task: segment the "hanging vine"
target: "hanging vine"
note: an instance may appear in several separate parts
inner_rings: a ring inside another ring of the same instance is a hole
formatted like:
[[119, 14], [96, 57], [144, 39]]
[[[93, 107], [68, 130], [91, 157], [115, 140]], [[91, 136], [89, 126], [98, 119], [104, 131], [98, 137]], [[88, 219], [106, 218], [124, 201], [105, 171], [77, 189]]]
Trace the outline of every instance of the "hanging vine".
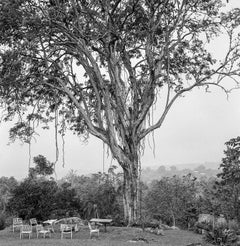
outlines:
[[54, 168], [55, 170], [55, 166], [58, 161], [59, 157], [59, 153], [58, 140], [58, 108], [56, 104], [55, 109], [55, 118], [54, 122], [55, 138], [55, 157]]
[[103, 141], [103, 161], [102, 159], [103, 163], [103, 174], [105, 170], [105, 145]]
[[59, 131], [60, 135], [61, 133], [62, 145], [62, 167], [66, 166], [65, 165], [65, 140], [66, 126], [64, 117], [64, 113], [62, 116], [61, 123], [61, 127]]

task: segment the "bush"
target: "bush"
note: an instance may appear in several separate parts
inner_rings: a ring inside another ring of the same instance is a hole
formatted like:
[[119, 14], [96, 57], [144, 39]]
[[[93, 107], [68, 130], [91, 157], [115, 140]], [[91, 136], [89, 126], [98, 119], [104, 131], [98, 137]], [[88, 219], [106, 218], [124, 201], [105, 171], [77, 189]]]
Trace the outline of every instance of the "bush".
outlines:
[[239, 232], [239, 228], [240, 230], [238, 222], [235, 220], [230, 220], [228, 223], [228, 225], [229, 229], [235, 231], [238, 235]]
[[5, 227], [8, 227], [12, 225], [13, 221], [13, 217], [18, 217], [16, 216], [12, 216], [7, 214], [4, 216], [5, 220]]
[[0, 216], [0, 230], [4, 230], [6, 226], [5, 221], [5, 216], [1, 215]]
[[237, 236], [235, 232], [229, 229], [218, 227], [220, 228], [216, 228], [211, 231], [205, 231], [204, 238], [203, 236], [204, 241], [205, 241], [214, 245], [225, 245], [227, 246], [234, 245], [234, 244], [237, 240]]

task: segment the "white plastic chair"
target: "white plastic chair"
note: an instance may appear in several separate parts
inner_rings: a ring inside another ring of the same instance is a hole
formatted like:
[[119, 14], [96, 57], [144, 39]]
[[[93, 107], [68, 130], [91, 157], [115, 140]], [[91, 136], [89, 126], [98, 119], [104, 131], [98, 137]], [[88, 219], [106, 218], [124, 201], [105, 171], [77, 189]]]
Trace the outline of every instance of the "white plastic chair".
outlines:
[[38, 238], [40, 233], [41, 234], [43, 235], [43, 238], [45, 238], [47, 234], [51, 237], [51, 233], [50, 229], [46, 229], [42, 226], [44, 225], [38, 224], [40, 225], [36, 225], [37, 238]]
[[31, 226], [35, 226], [39, 223], [37, 223], [37, 219], [35, 218], [31, 218], [30, 220], [30, 224]]
[[61, 224], [60, 226], [61, 236], [61, 240], [63, 238], [64, 234], [70, 234], [72, 240], [72, 233], [73, 229], [72, 226], [65, 224]]
[[33, 227], [31, 228], [36, 228], [36, 226], [38, 223], [37, 224], [37, 219], [35, 218], [31, 218], [29, 221], [31, 226]]
[[22, 239], [23, 235], [26, 234], [29, 236], [29, 240], [32, 234], [32, 226], [30, 225], [22, 225], [20, 231], [20, 239]]
[[14, 233], [14, 228], [21, 228], [23, 224], [23, 222], [21, 218], [13, 218], [13, 223], [12, 228], [13, 226], [13, 231]]
[[92, 228], [92, 226], [90, 222], [88, 222], [88, 226], [90, 231], [90, 239], [92, 236], [92, 234], [97, 234], [98, 238], [99, 236], [99, 229], [97, 228]]

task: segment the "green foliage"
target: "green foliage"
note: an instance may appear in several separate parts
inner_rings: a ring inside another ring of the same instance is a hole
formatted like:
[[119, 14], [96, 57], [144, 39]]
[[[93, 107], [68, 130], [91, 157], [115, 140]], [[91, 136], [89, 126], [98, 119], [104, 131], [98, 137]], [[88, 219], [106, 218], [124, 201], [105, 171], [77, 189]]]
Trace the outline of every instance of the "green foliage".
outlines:
[[206, 231], [203, 238], [206, 242], [216, 245], [233, 246], [234, 246], [236, 241], [237, 241], [237, 237], [236, 232], [225, 228], [219, 227], [220, 228], [215, 228], [211, 231]]
[[227, 148], [224, 152], [225, 156], [222, 160], [222, 163], [220, 164], [221, 172], [218, 176], [222, 179], [222, 184], [229, 184], [236, 183], [234, 184], [240, 183], [240, 136], [235, 138], [233, 138], [224, 144], [228, 147]]
[[175, 225], [175, 223], [185, 226], [193, 219], [196, 219], [197, 214], [196, 205], [196, 198], [195, 200], [196, 193], [196, 189], [195, 178], [189, 175], [182, 178], [175, 176], [171, 178], [164, 178], [159, 181], [154, 182], [150, 188], [145, 198], [145, 204], [147, 212], [155, 219], [162, 220], [166, 223]]
[[240, 205], [240, 136], [235, 138], [231, 139], [224, 144], [228, 147], [224, 152], [225, 156], [222, 160], [220, 167], [221, 172], [218, 175], [219, 179], [221, 179], [217, 183], [218, 195], [221, 202], [221, 206], [224, 213], [229, 219], [235, 219], [240, 220], [240, 209], [239, 211]]
[[104, 174], [98, 173], [88, 177], [86, 176], [79, 176], [71, 172], [69, 175], [57, 184], [53, 179], [49, 180], [43, 177], [29, 177], [27, 178], [12, 190], [12, 195], [7, 204], [8, 210], [9, 213], [17, 215], [25, 220], [35, 216], [39, 220], [47, 219], [52, 217], [59, 218], [73, 216], [79, 216], [85, 219], [91, 219], [92, 217], [96, 217], [96, 210], [98, 215], [104, 218], [109, 217], [116, 219], [116, 222], [122, 220], [123, 213], [119, 197], [123, 194], [119, 193], [118, 187], [114, 186], [115, 178], [112, 177], [113, 173], [109, 174]]
[[99, 173], [98, 175], [94, 175], [87, 180], [80, 196], [85, 198], [83, 199], [84, 205], [84, 212], [86, 216], [88, 219], [94, 216], [94, 204], [96, 204], [98, 209], [98, 216], [103, 217], [105, 217], [109, 215], [113, 217], [114, 217], [121, 214], [119, 206], [117, 199], [118, 194], [114, 187], [109, 180], [105, 179], [101, 180], [101, 174]]
[[41, 155], [39, 155], [33, 158], [33, 162], [35, 163], [35, 168], [30, 168], [29, 172], [29, 176], [33, 178], [34, 178], [35, 175], [48, 176], [53, 174], [54, 170], [54, 163], [52, 163], [46, 159], [47, 158]]
[[197, 199], [198, 209], [199, 213], [212, 214], [217, 215], [224, 214], [221, 207], [221, 201], [219, 197], [219, 192], [218, 187], [216, 183], [218, 178], [214, 177], [213, 178], [206, 180], [201, 180], [198, 184], [198, 194]]
[[55, 202], [55, 194], [57, 190], [57, 185], [55, 181], [51, 181], [38, 179], [31, 179], [27, 178], [22, 182], [13, 190], [13, 194], [11, 199], [10, 199], [8, 204], [8, 208], [11, 213], [16, 214], [20, 217], [24, 219], [28, 219], [32, 217], [35, 217], [40, 220], [49, 218], [56, 205]]
[[0, 180], [0, 214], [2, 213], [3, 215], [6, 211], [6, 207], [8, 202], [11, 197], [12, 193], [14, 189], [17, 185], [18, 184], [16, 179], [13, 177], [8, 178], [6, 177], [1, 177]]
[[78, 197], [77, 196], [75, 189], [71, 187], [71, 184], [66, 182], [67, 183], [63, 183], [58, 189], [55, 194], [55, 209], [53, 213], [55, 214], [57, 218], [66, 217], [79, 216], [80, 213], [81, 215], [82, 207], [82, 203]]
[[63, 180], [71, 183], [71, 187], [75, 189], [77, 197], [81, 202], [82, 207], [81, 210], [81, 214], [83, 218], [89, 219], [97, 215], [101, 217], [105, 217], [109, 216], [119, 221], [123, 219], [122, 203], [121, 199], [122, 195], [120, 188], [119, 174], [114, 173], [114, 170], [110, 170], [109, 174], [103, 173], [97, 173], [90, 176], [79, 176], [73, 172], [70, 172]]
[[228, 228], [233, 231], [235, 231], [239, 236], [239, 234], [240, 230], [239, 232], [240, 227], [238, 222], [235, 220], [229, 220], [228, 223]]
[[[112, 113], [120, 116], [125, 122], [114, 120], [118, 126], [130, 125], [129, 115], [133, 109], [133, 121], [139, 124], [145, 119], [146, 114], [156, 98], [155, 89], [170, 85], [169, 89], [178, 96], [196, 86], [206, 86], [210, 78], [235, 61], [230, 59], [236, 49], [231, 50], [225, 63], [218, 70], [213, 66], [217, 62], [205, 48], [204, 42], [200, 37], [207, 36], [208, 41], [216, 35], [221, 32], [221, 25], [232, 31], [238, 25], [237, 9], [230, 14], [220, 15], [221, 1], [217, 0], [212, 1], [172, 2], [167, 4], [163, 1], [155, 2], [142, 0], [136, 1], [110, 1], [105, 4], [100, 1], [56, 1], [50, 0], [42, 1], [26, 0], [18, 1], [11, 0], [0, 3], [0, 43], [4, 48], [0, 53], [1, 60], [0, 69], [2, 99], [6, 104], [7, 120], [22, 110], [26, 111], [26, 106], [33, 106], [36, 110], [25, 118], [26, 122], [21, 122], [14, 127], [12, 134], [28, 142], [33, 130], [27, 120], [45, 122], [52, 120], [54, 109], [59, 109], [70, 129], [78, 133], [85, 133], [89, 131], [95, 135], [97, 130], [103, 134], [105, 129], [103, 122], [108, 124], [106, 119], [97, 111], [104, 111], [108, 113], [106, 105], [110, 107]], [[85, 79], [77, 80], [76, 66], [80, 66], [85, 71]], [[123, 101], [123, 95], [128, 93], [128, 89], [137, 94], [130, 100]], [[86, 103], [77, 115], [74, 111], [78, 106], [75, 99]], [[121, 71], [128, 71], [129, 76], [126, 80], [115, 71], [116, 67]], [[125, 137], [117, 130], [116, 131], [120, 139]], [[187, 83], [193, 80], [197, 81], [189, 87]], [[134, 60], [140, 62], [136, 66], [131, 64]], [[107, 138], [103, 138], [98, 134], [100, 138], [106, 142]], [[99, 127], [93, 130], [92, 125]], [[136, 129], [140, 133], [144, 129]], [[132, 135], [125, 130], [125, 134]], [[110, 105], [108, 100], [113, 101]], [[169, 100], [168, 106], [172, 105]], [[22, 137], [25, 133], [27, 138]], [[106, 68], [100, 71], [102, 67]], [[231, 28], [228, 23], [232, 24]]]

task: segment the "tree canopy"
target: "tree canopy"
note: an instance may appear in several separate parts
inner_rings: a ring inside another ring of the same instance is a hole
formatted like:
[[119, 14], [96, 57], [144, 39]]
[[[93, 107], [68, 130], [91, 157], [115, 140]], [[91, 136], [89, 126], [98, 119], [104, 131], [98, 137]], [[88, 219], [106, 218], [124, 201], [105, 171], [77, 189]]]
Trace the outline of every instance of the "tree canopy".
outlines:
[[152, 186], [145, 199], [145, 201], [148, 213], [152, 215], [153, 218], [161, 219], [161, 220], [175, 226], [177, 220], [178, 223], [187, 224], [193, 215], [189, 211], [195, 207], [196, 207], [196, 196], [197, 190], [195, 182], [197, 179], [190, 175], [179, 177], [175, 176], [171, 177], [165, 177], [158, 181], [153, 182]]
[[[113, 1], [87, 1], [43, 0], [39, 1], [29, 0], [11, 0], [2, 2], [0, 6], [1, 16], [0, 24], [1, 28], [1, 64], [0, 68], [1, 76], [1, 101], [4, 102], [8, 113], [5, 119], [11, 118], [15, 113], [23, 111], [28, 106], [32, 106], [32, 112], [26, 115], [26, 119], [16, 126], [15, 132], [29, 136], [34, 133], [27, 123], [32, 120], [37, 120], [45, 123], [55, 117], [51, 113], [57, 109], [64, 118], [62, 129], [69, 123], [70, 128], [80, 134], [89, 132], [110, 145], [115, 157], [119, 151], [129, 148], [129, 140], [133, 134], [137, 136], [136, 144], [150, 132], [160, 126], [173, 102], [181, 95], [194, 87], [214, 85], [221, 86], [220, 82], [227, 76], [232, 77], [239, 74], [238, 67], [234, 66], [239, 54], [238, 45], [238, 36], [234, 36], [234, 29], [238, 27], [239, 21], [239, 9], [234, 10], [228, 15], [218, 13], [222, 4], [220, 0], [210, 1], [179, 1], [175, 0], [149, 1], [145, 0]], [[229, 37], [229, 50], [224, 60], [219, 64], [205, 48], [206, 43], [225, 29]], [[163, 113], [156, 122], [145, 122], [151, 106], [165, 87], [168, 92]]]
[[54, 171], [54, 163], [52, 163], [46, 159], [47, 158], [41, 155], [38, 155], [33, 158], [33, 162], [35, 163], [35, 168], [30, 168], [29, 172], [29, 176], [37, 176], [35, 175], [47, 176], [52, 175]]

